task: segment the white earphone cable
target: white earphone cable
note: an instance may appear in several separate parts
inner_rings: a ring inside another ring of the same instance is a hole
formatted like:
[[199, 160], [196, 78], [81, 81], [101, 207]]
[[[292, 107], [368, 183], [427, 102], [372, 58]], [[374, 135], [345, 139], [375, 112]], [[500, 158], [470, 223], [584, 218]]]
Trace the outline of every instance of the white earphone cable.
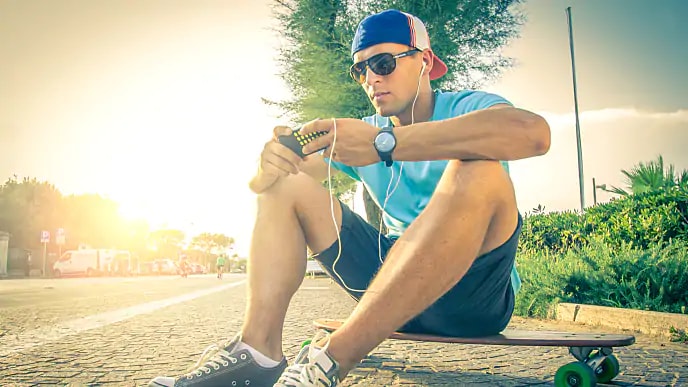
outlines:
[[[339, 229], [334, 212], [334, 200], [332, 192], [331, 175], [331, 167], [336, 143], [337, 131], [336, 119], [332, 117], [334, 135], [328, 159], [328, 190], [330, 194], [330, 202], [331, 216], [337, 235], [338, 253], [332, 265], [332, 270], [345, 288], [350, 291], [357, 292], [365, 292], [365, 289], [351, 289], [336, 270], [336, 265], [341, 256], [342, 248]], [[391, 192], [389, 190], [394, 179], [394, 170], [392, 167], [390, 179], [386, 192], [385, 199], [383, 203], [378, 235], [378, 254], [380, 262], [383, 263], [381, 252], [381, 239], [382, 233], [381, 231], [387, 202], [398, 186], [402, 176], [404, 162], [402, 161], [400, 164], [399, 176]], [[416, 93], [412, 104], [411, 117], [411, 124], [415, 124], [415, 106], [419, 93], [422, 76], [426, 66], [425, 62], [423, 62], [421, 72], [419, 76]], [[377, 128], [377, 114], [375, 114], [375, 122]]]

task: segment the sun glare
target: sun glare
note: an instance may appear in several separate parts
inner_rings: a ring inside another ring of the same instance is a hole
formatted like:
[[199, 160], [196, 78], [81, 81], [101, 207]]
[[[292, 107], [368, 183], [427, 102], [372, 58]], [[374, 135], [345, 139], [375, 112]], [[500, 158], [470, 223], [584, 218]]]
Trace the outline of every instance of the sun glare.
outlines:
[[149, 221], [148, 217], [144, 208], [140, 204], [136, 204], [132, 202], [119, 202], [119, 213], [124, 219], [129, 221], [144, 220]]

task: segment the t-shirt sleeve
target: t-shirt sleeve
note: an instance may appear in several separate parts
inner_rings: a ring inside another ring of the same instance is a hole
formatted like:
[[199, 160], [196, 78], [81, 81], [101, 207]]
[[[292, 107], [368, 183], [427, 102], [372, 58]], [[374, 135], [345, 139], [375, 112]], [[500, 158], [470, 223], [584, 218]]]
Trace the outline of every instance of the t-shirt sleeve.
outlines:
[[[496, 94], [480, 91], [473, 91], [467, 94], [459, 94], [458, 98], [455, 98], [452, 110], [454, 116], [456, 116], [474, 111], [485, 109], [498, 104], [505, 104], [513, 106], [511, 102], [504, 98]], [[509, 165], [507, 161], [500, 161], [500, 163], [507, 173], [510, 173]]]
[[[361, 178], [353, 167], [344, 164], [333, 160], [331, 162], [331, 166], [336, 169], [341, 171], [349, 176], [355, 180], [360, 182]], [[319, 151], [323, 158], [326, 164], [329, 164], [330, 159], [324, 155], [324, 151]]]
[[499, 95], [480, 91], [475, 91], [454, 100], [454, 112], [461, 114], [484, 109], [491, 107], [498, 104], [507, 104], [513, 107], [512, 103]]

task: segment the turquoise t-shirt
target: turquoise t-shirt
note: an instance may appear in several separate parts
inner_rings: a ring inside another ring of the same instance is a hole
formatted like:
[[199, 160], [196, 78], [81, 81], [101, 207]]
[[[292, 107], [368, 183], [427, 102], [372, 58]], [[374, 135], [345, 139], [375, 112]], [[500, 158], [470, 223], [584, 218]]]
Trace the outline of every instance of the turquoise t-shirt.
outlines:
[[[448, 160], [401, 162], [397, 161], [389, 168], [382, 162], [360, 167], [352, 167], [332, 160], [332, 165], [364, 185], [375, 203], [382, 209], [384, 205], [383, 220], [388, 229], [389, 237], [399, 237], [424, 209], [427, 205], [448, 163]], [[435, 105], [431, 121], [447, 119], [490, 107], [496, 104], [512, 104], [508, 101], [497, 95], [479, 91], [471, 91], [449, 92], [435, 91]], [[393, 126], [389, 118], [376, 115], [364, 117], [363, 121], [378, 127]], [[514, 265], [511, 276], [515, 294], [520, 289], [521, 281]], [[501, 162], [508, 173], [508, 162]], [[391, 195], [387, 196], [388, 188]]]

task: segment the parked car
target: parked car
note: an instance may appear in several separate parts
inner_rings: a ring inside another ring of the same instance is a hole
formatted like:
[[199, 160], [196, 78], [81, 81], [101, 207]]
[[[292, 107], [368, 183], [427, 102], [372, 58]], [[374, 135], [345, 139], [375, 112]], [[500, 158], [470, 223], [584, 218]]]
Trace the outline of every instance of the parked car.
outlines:
[[154, 271], [156, 274], [169, 275], [175, 275], [180, 273], [179, 269], [176, 263], [171, 259], [158, 259], [154, 261]]
[[194, 262], [191, 262], [190, 265], [192, 274], [205, 274], [208, 272], [206, 268], [202, 265], [198, 263]]

